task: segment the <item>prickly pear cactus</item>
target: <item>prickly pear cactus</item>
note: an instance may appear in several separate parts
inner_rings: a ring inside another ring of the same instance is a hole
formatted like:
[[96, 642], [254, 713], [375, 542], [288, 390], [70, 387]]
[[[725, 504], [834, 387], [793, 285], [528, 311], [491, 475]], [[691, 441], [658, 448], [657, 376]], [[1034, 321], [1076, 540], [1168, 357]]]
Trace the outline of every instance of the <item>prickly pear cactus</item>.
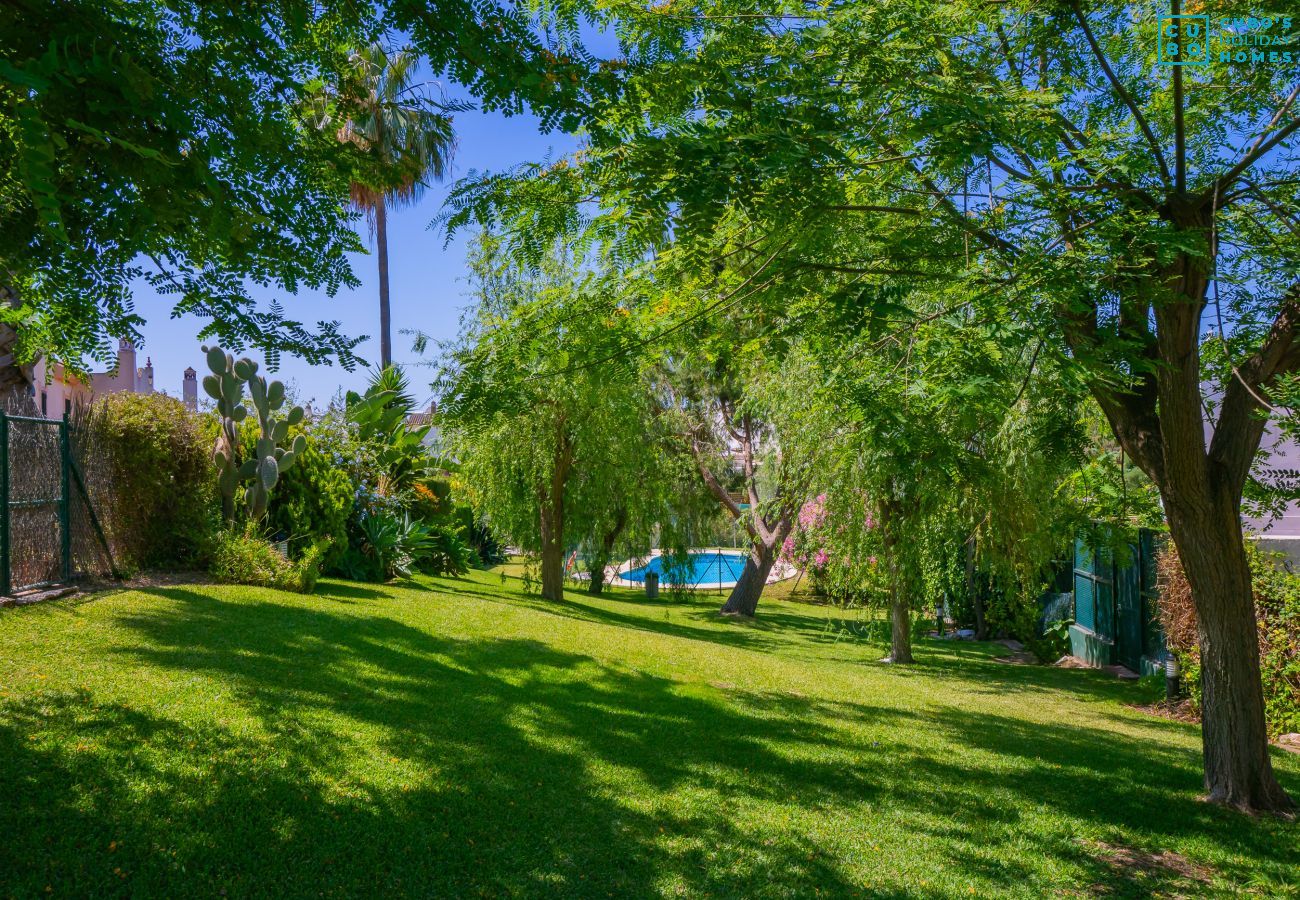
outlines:
[[294, 406], [281, 418], [279, 414], [285, 403], [285, 386], [279, 381], [268, 382], [263, 376], [256, 376], [256, 364], [248, 381], [249, 392], [258, 418], [261, 434], [255, 445], [255, 455], [244, 462], [239, 470], [241, 477], [250, 481], [244, 493], [251, 518], [258, 521], [266, 512], [270, 493], [278, 481], [279, 475], [291, 467], [298, 455], [304, 451], [306, 440], [301, 434], [286, 446], [290, 428], [303, 420], [304, 412], [301, 407]]
[[[305, 437], [300, 434], [288, 444], [289, 429], [304, 419], [304, 410], [296, 405], [281, 417], [279, 412], [285, 405], [285, 386], [279, 381], [269, 381], [257, 374], [258, 365], [245, 357], [237, 360], [219, 347], [203, 347], [211, 374], [203, 378], [204, 391], [215, 400], [221, 420], [221, 431], [213, 454], [214, 462], [218, 469], [224, 516], [227, 524], [233, 524], [235, 499], [240, 484], [245, 482], [244, 499], [251, 520], [258, 521], [266, 514], [271, 490], [275, 487], [281, 473], [289, 469], [305, 448]], [[241, 462], [236, 459], [239, 423], [247, 417], [249, 411], [243, 402], [244, 385], [248, 387], [260, 432], [253, 455]]]

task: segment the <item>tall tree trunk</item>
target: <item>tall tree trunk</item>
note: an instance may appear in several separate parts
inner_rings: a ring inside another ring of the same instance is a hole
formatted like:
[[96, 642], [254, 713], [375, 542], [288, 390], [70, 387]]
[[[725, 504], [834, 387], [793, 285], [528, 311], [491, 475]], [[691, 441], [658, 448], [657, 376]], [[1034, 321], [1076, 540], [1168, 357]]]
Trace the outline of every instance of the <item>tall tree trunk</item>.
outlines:
[[966, 564], [965, 571], [966, 589], [971, 602], [975, 619], [975, 639], [980, 641], [987, 640], [988, 632], [985, 614], [984, 596], [976, 577], [976, 549], [975, 540], [973, 536], [966, 543]]
[[608, 564], [607, 559], [601, 559], [593, 562], [590, 574], [588, 590], [588, 594], [595, 596], [602, 595], [606, 582], [605, 570]]
[[1244, 549], [1238, 509], [1236, 503], [1183, 504], [1166, 502], [1170, 530], [1194, 597], [1198, 619], [1203, 721], [1204, 780], [1209, 800], [1247, 811], [1284, 811], [1294, 808], [1291, 800], [1278, 783], [1271, 766], [1264, 709], [1251, 574]]
[[[1211, 208], [1180, 197], [1163, 212], [1184, 235], [1202, 241], [1207, 255], [1185, 254], [1135, 280], [1136, 289], [1120, 299], [1118, 333], [1138, 348], [1132, 383], [1119, 391], [1108, 380], [1096, 380], [1090, 387], [1123, 448], [1158, 486], [1173, 540], [1187, 575], [1198, 617], [1203, 703], [1204, 779], [1210, 800], [1248, 811], [1289, 811], [1295, 806], [1277, 782], [1269, 760], [1251, 579], [1243, 545], [1240, 499], [1265, 428], [1260, 394], [1277, 375], [1300, 370], [1300, 283], [1293, 284], [1283, 296], [1277, 317], [1255, 353], [1233, 367], [1233, 377], [1224, 385], [1211, 440], [1207, 444], [1200, 358], [1202, 314], [1207, 304], [1210, 270], [1207, 261], [1216, 254]], [[1066, 338], [1076, 354], [1090, 353], [1100, 345], [1099, 302], [1090, 311], [1065, 311]]]
[[[1294, 806], [1275, 778], [1269, 758], [1251, 574], [1244, 551], [1240, 507], [1242, 491], [1265, 428], [1255, 399], [1244, 392], [1238, 379], [1227, 384], [1208, 451], [1201, 391], [1200, 314], [1208, 289], [1208, 274], [1201, 260], [1186, 258], [1165, 273], [1176, 301], [1155, 308], [1160, 356], [1165, 364], [1156, 368], [1161, 446], [1158, 484], [1174, 541], [1187, 574], [1197, 612], [1201, 659], [1204, 781], [1211, 800], [1248, 811], [1282, 811]], [[1291, 289], [1284, 314], [1264, 341], [1262, 353], [1283, 361], [1295, 344], [1300, 288]]]
[[751, 616], [755, 614], [758, 603], [776, 559], [776, 549], [757, 541], [752, 548], [741, 574], [721, 610], [725, 614], [736, 614]]
[[381, 193], [378, 199], [375, 210], [376, 235], [379, 277], [380, 327], [380, 345], [381, 365], [386, 367], [392, 364], [389, 266], [388, 254], [386, 200]]
[[909, 599], [901, 576], [900, 567], [895, 547], [890, 547], [887, 551], [889, 557], [891, 640], [891, 649], [888, 662], [906, 664], [914, 662], [911, 644], [911, 627]]
[[541, 513], [541, 596], [546, 600], [558, 601], [563, 599], [564, 580], [565, 550], [563, 539], [563, 502], [562, 497], [553, 509], [543, 505]]
[[626, 523], [627, 514], [625, 508], [620, 508], [613, 525], [602, 537], [601, 543], [598, 549], [590, 567], [590, 579], [588, 591], [590, 595], [600, 595], [605, 585], [605, 573], [613, 553], [614, 546]]
[[899, 557], [900, 542], [896, 531], [902, 510], [899, 501], [887, 499], [880, 502], [878, 517], [883, 538], [889, 582], [891, 633], [891, 650], [886, 662], [905, 664], [914, 662], [911, 645], [910, 605], [901, 569], [902, 562]]
[[554, 601], [563, 600], [565, 565], [565, 545], [564, 534], [565, 512], [565, 489], [574, 451], [568, 432], [566, 419], [561, 415], [556, 422], [557, 440], [553, 467], [549, 486], [539, 491], [541, 552], [541, 593], [543, 598]]

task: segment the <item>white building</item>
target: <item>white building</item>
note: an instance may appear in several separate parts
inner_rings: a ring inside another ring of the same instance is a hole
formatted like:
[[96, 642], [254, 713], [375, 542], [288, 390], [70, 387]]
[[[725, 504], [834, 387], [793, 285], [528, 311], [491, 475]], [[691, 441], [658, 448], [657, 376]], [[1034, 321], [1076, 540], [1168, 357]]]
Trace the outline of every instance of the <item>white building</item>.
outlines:
[[151, 361], [147, 358], [144, 367], [138, 367], [136, 350], [130, 340], [122, 339], [119, 343], [117, 365], [115, 369], [107, 372], [89, 374], [88, 379], [69, 373], [60, 362], [49, 367], [43, 358], [33, 366], [33, 398], [40, 413], [47, 418], [58, 419], [69, 413], [75, 404], [89, 402], [93, 397], [122, 391], [144, 394], [154, 394], [154, 373]]

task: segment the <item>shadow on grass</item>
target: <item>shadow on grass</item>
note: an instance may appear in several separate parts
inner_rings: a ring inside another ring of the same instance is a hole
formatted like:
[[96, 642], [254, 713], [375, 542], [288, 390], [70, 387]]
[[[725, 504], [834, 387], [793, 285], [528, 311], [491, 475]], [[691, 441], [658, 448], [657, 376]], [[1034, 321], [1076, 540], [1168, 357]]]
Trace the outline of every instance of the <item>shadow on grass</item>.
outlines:
[[[978, 877], [989, 890], [1025, 894], [1044, 888], [1044, 858], [1088, 893], [1132, 894], [1188, 885], [1117, 870], [1076, 839], [1083, 825], [1158, 847], [1172, 840], [1210, 840], [1233, 846], [1220, 876], [1241, 883], [1259, 868], [1282, 874], [1300, 866], [1300, 847], [1278, 823], [1252, 823], [1195, 801], [1200, 762], [1187, 752], [1067, 723], [1045, 726], [948, 707], [927, 714], [855, 701], [811, 701], [775, 693], [718, 690], [609, 665], [524, 638], [463, 641], [434, 635], [381, 616], [356, 617], [307, 606], [226, 602], [190, 589], [151, 590], [172, 604], [119, 616], [141, 639], [123, 652], [126, 662], [172, 671], [179, 685], [198, 675], [214, 675], [261, 728], [235, 727], [211, 710], [178, 721], [80, 693], [53, 693], [4, 707], [0, 720], [1, 869], [10, 893], [174, 894], [179, 884], [213, 895], [386, 894], [792, 896], [934, 896], [895, 877], [867, 885], [846, 870], [845, 859], [870, 852], [854, 833], [883, 815], [900, 816], [937, 865]], [[844, 832], [853, 851], [830, 852], [811, 835]], [[1025, 825], [1027, 809], [1053, 810], [1053, 826]], [[747, 631], [706, 631], [702, 639], [738, 644]], [[618, 615], [597, 608], [597, 620], [619, 625]]]
[[390, 596], [377, 587], [370, 587], [363, 583], [330, 578], [319, 580], [316, 589], [313, 593], [317, 596], [328, 599], [380, 599]]
[[840, 620], [806, 615], [784, 614], [761, 608], [758, 616], [751, 618], [723, 616], [719, 614], [722, 598], [715, 604], [712, 596], [705, 598], [695, 595], [683, 600], [665, 598], [652, 600], [626, 593], [603, 594], [595, 597], [568, 590], [561, 601], [546, 600], [505, 583], [508, 594], [477, 582], [448, 583], [440, 579], [430, 584], [415, 583], [410, 586], [432, 592], [469, 597], [487, 602], [528, 608], [581, 621], [638, 629], [654, 633], [759, 651], [770, 651], [779, 648], [797, 648], [798, 644], [818, 643], [833, 645], [845, 637], [834, 628]]
[[[870, 621], [829, 606], [812, 607], [818, 615], [787, 612], [775, 604], [761, 605], [755, 618], [721, 617], [710, 599], [650, 600], [633, 596], [570, 597], [570, 590], [562, 601], [549, 601], [514, 588], [508, 596], [476, 582], [447, 583], [440, 579], [430, 584], [411, 582], [409, 587], [512, 606], [521, 606], [582, 621], [622, 627], [761, 652], [784, 650], [794, 657], [809, 656], [808, 648], [846, 644], [860, 646], [872, 664], [871, 654], [887, 655], [889, 645], [874, 638]], [[924, 639], [916, 641], [917, 663], [892, 669], [900, 678], [941, 679], [962, 683], [964, 689], [990, 694], [1060, 692], [1131, 703], [1155, 700], [1148, 687], [1123, 682], [1101, 672], [1045, 666], [1008, 665], [995, 660], [1010, 651], [998, 643]], [[611, 609], [611, 600], [634, 611]], [[652, 614], [662, 610], [664, 618]]]

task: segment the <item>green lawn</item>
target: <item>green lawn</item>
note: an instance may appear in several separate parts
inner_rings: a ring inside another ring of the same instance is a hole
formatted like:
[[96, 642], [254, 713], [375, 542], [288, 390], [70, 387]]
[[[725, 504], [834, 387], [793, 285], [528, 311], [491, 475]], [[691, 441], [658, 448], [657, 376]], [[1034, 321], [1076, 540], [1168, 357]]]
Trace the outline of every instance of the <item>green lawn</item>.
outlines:
[[[0, 612], [0, 895], [208, 895], [905, 896], [1196, 895], [1249, 891], [1272, 896], [1300, 890], [1300, 825], [1251, 820], [1200, 803], [1198, 736], [1193, 729], [1126, 708], [1152, 691], [1088, 672], [1002, 665], [991, 660], [1001, 647], [921, 643], [916, 667], [881, 666], [882, 649], [817, 607], [765, 600], [754, 624], [718, 618], [716, 596], [690, 603], [639, 603], [629, 594], [597, 601], [575, 594], [563, 605], [524, 596], [496, 573], [381, 588], [326, 581], [314, 597], [232, 587], [177, 586]], [[1285, 785], [1300, 796], [1300, 759], [1276, 754]]]

